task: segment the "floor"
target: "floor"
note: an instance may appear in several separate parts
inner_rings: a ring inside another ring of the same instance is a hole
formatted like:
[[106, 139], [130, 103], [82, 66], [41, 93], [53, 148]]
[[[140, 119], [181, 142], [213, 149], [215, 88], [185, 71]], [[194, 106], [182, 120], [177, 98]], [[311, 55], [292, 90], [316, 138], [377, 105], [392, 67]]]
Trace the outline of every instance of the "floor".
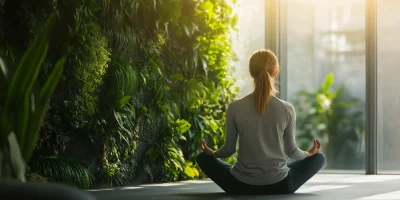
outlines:
[[314, 177], [294, 194], [286, 195], [242, 196], [227, 195], [216, 185], [212, 182], [208, 180], [190, 181], [186, 181], [174, 183], [157, 184], [139, 185], [127, 187], [113, 188], [94, 190], [89, 190], [89, 192], [100, 200], [113, 199], [111, 200], [154, 199], [166, 199], [177, 200], [181, 199], [190, 200], [210, 199], [221, 200], [240, 200], [244, 199], [255, 200], [259, 199], [268, 200], [287, 200], [291, 199], [302, 200], [390, 200], [400, 200], [400, 176], [378, 175], [346, 175], [320, 174]]

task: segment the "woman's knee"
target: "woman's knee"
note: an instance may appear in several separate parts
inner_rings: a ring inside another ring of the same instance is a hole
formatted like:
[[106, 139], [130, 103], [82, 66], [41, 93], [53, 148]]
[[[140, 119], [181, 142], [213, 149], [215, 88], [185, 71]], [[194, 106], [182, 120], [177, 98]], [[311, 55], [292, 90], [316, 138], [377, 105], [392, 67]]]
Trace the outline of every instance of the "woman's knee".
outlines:
[[203, 163], [207, 162], [207, 161], [210, 157], [210, 156], [203, 152], [201, 152], [197, 157], [196, 162], [197, 160], [197, 164], [201, 167], [202, 167]]
[[319, 152], [320, 153], [317, 153], [312, 156], [320, 166], [322, 168], [325, 164], [326, 159], [323, 153]]

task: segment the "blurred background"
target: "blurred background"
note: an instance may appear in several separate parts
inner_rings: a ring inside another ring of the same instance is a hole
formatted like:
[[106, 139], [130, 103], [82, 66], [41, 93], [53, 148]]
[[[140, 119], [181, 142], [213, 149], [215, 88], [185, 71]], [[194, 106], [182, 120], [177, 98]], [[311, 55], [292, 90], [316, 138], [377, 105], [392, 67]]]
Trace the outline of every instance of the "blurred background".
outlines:
[[[362, 0], [283, 0], [278, 2], [279, 28], [277, 32], [279, 36], [279, 52], [275, 52], [279, 57], [282, 69], [280, 84], [280, 97], [294, 104], [297, 112], [297, 137], [299, 145], [304, 149], [308, 148], [313, 137], [319, 138], [323, 143], [323, 151], [327, 157], [327, 164], [324, 170], [330, 172], [348, 171], [352, 173], [365, 173], [365, 113], [366, 83], [366, 1]], [[400, 52], [399, 39], [395, 36], [400, 33], [400, 28], [397, 24], [399, 1], [393, 0], [378, 0], [377, 5], [377, 48], [378, 74], [376, 74], [378, 81], [378, 147], [379, 173], [397, 173], [400, 166], [400, 158], [396, 153], [399, 149], [400, 140], [398, 136], [398, 126], [396, 114], [400, 108], [399, 104], [397, 74], [399, 67], [398, 56]], [[267, 27], [265, 21], [265, 1], [259, 0], [247, 1], [239, 0], [236, 12], [246, 15], [238, 23], [239, 35], [233, 45], [240, 61], [234, 63], [238, 80], [239, 96], [244, 96], [252, 91], [252, 83], [248, 73], [248, 60], [253, 51], [264, 47]]]

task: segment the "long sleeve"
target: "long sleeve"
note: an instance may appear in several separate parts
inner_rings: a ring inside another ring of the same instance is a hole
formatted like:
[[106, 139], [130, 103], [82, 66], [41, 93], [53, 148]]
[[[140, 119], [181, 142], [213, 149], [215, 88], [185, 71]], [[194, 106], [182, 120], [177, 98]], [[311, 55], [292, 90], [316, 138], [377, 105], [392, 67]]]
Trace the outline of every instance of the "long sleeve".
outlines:
[[219, 158], [225, 158], [229, 157], [235, 153], [236, 151], [236, 147], [238, 136], [238, 131], [235, 122], [233, 111], [232, 104], [228, 106], [228, 107], [226, 115], [226, 139], [225, 143], [221, 148], [214, 152], [214, 157]]
[[297, 160], [301, 160], [307, 157], [308, 153], [298, 148], [296, 142], [295, 138], [296, 132], [296, 114], [294, 109], [292, 105], [291, 105], [287, 107], [288, 113], [288, 125], [284, 131], [283, 139], [284, 143], [284, 150], [286, 155], [291, 158]]

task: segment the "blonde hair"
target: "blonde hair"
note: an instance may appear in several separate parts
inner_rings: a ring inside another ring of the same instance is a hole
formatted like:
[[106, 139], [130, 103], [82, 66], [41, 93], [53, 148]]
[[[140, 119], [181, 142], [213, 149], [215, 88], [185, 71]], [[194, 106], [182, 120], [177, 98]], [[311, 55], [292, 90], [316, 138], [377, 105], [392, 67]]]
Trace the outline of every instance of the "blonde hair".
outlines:
[[274, 75], [279, 72], [279, 64], [277, 58], [271, 50], [262, 49], [253, 53], [250, 59], [249, 64], [249, 69], [250, 73], [254, 80], [254, 86], [255, 86], [253, 94], [254, 94], [254, 98], [255, 108], [258, 113], [262, 114], [266, 111], [269, 100], [271, 95], [275, 96], [278, 92], [275, 82]]

